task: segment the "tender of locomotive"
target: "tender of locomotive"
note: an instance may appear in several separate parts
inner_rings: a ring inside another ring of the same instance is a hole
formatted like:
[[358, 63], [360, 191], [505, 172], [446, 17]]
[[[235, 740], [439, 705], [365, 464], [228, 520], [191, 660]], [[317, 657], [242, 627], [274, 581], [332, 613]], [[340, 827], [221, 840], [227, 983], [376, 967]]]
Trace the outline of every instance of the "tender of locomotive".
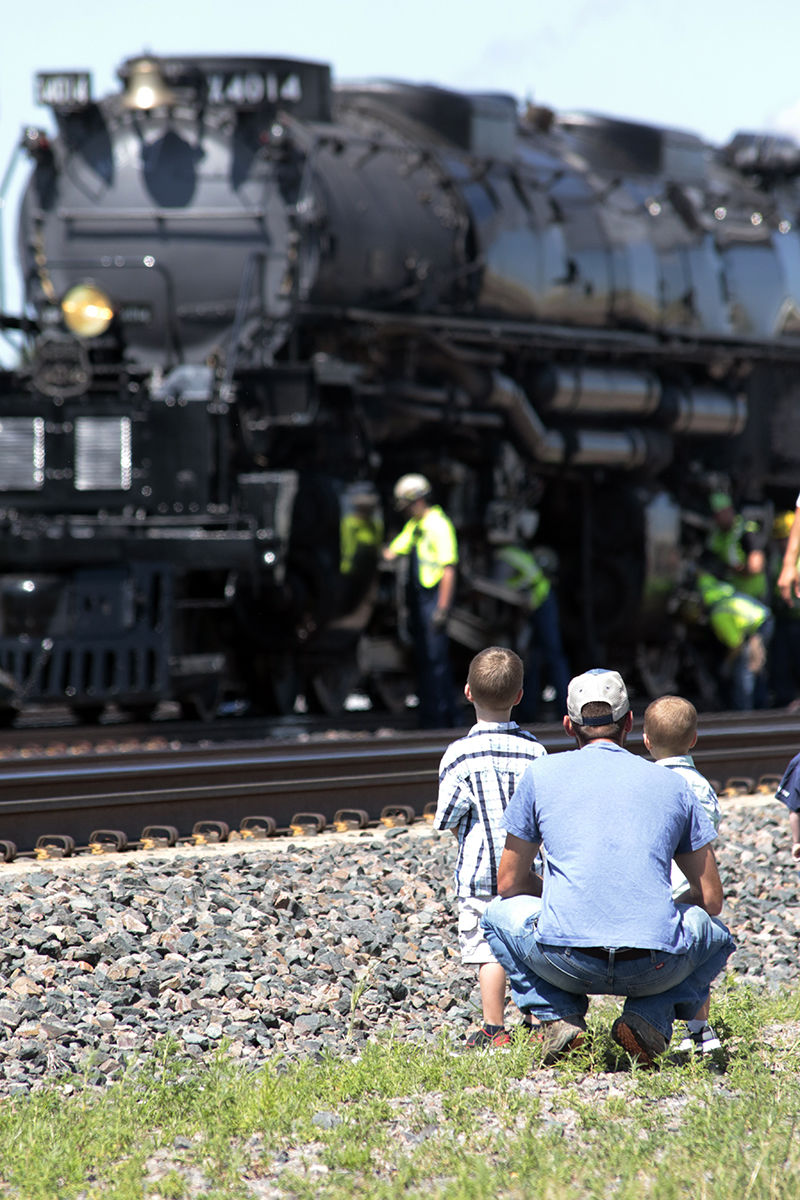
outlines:
[[333, 710], [358, 674], [389, 699], [404, 673], [403, 623], [384, 578], [356, 588], [340, 572], [339, 523], [354, 484], [370, 483], [386, 503], [395, 477], [409, 469], [429, 474], [462, 539], [461, 589], [450, 632], [467, 653], [509, 627], [491, 582], [491, 546], [538, 523], [537, 541], [556, 553], [565, 634], [576, 668], [600, 657], [663, 683], [674, 633], [668, 610], [692, 536], [701, 536], [708, 490], [720, 480], [753, 505], [792, 504], [800, 476], [800, 152], [793, 142], [742, 134], [720, 149], [682, 131], [519, 105], [510, 97], [391, 82], [333, 86], [327, 65], [281, 58], [174, 57], [130, 59], [119, 68], [120, 92], [97, 101], [85, 74], [38, 76], [39, 100], [53, 108], [57, 133], [27, 129], [21, 143], [33, 164], [18, 225], [25, 311], [1, 319], [22, 345], [18, 366], [0, 372], [0, 664], [29, 701], [68, 700], [78, 712], [97, 713], [108, 700], [141, 712], [170, 697], [210, 716], [226, 693], [278, 711], [291, 708], [298, 693]]

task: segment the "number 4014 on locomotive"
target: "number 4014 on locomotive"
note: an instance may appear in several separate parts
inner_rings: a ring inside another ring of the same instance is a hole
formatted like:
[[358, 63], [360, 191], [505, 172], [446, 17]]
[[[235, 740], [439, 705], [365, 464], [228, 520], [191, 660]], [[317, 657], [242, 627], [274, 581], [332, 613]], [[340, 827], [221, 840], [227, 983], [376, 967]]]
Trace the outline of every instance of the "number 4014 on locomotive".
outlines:
[[355, 493], [372, 488], [390, 534], [392, 482], [408, 470], [426, 474], [458, 530], [461, 554], [459, 596], [450, 627], [455, 658], [512, 635], [518, 616], [491, 587], [493, 550], [500, 542], [534, 538], [557, 564], [562, 625], [573, 668], [611, 662], [658, 686], [667, 683], [681, 618], [674, 601], [686, 562], [703, 539], [709, 490], [721, 484], [763, 513], [793, 504], [800, 477], [800, 151], [794, 141], [743, 133], [715, 148], [690, 132], [518, 103], [511, 97], [393, 81], [338, 84], [325, 64], [274, 57], [133, 57], [119, 67], [119, 91], [97, 99], [84, 72], [37, 76], [37, 99], [51, 110], [51, 130], [25, 129], [14, 163], [30, 166], [17, 217], [24, 303], [0, 321], [19, 358], [0, 372], [0, 663], [15, 702], [66, 701], [86, 716], [111, 702], [142, 713], [168, 698], [210, 717], [224, 697], [241, 697], [262, 710], [289, 711], [302, 693], [311, 706], [336, 711], [355, 680], [391, 706], [405, 696], [408, 647], [401, 590], [390, 573], [343, 571], [339, 529]]

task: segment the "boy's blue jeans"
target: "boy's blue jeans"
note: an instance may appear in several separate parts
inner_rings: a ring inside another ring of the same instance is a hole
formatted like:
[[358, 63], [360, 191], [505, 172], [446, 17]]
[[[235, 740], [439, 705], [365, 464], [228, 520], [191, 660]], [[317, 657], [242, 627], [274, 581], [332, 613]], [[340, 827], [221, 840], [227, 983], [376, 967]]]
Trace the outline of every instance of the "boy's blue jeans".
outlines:
[[637, 1013], [670, 1040], [674, 1019], [691, 1019], [708, 997], [711, 982], [722, 970], [736, 946], [726, 926], [696, 906], [678, 905], [690, 944], [686, 953], [674, 954], [651, 950], [639, 958], [615, 961], [611, 954], [607, 962], [573, 948], [539, 943], [536, 938], [541, 899], [523, 895], [508, 899], [496, 898], [489, 906], [482, 921], [487, 940], [498, 961], [506, 970], [515, 1004], [544, 1022], [585, 1014], [591, 993], [626, 996], [623, 1013]]

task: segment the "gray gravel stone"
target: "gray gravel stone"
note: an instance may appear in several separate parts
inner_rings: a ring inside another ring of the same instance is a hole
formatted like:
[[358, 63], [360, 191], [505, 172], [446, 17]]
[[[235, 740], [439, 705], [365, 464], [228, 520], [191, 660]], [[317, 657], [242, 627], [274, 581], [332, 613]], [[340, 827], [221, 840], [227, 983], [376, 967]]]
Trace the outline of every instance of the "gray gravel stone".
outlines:
[[[274, 1054], [289, 1058], [328, 1051], [351, 1053], [383, 1030], [422, 1043], [446, 1033], [459, 1040], [480, 1014], [476, 971], [460, 964], [450, 890], [456, 843], [421, 821], [411, 827], [284, 841], [266, 841], [244, 851], [235, 844], [56, 861], [46, 867], [25, 861], [0, 866], [0, 1096], [35, 1090], [72, 1072], [101, 1086], [165, 1036], [173, 1035], [187, 1054], [201, 1060], [224, 1044], [240, 1060], [255, 1067]], [[796, 983], [800, 930], [799, 874], [790, 857], [786, 809], [769, 799], [726, 804], [717, 852], [728, 901], [723, 915], [739, 945], [730, 965], [735, 974], [761, 988]]]

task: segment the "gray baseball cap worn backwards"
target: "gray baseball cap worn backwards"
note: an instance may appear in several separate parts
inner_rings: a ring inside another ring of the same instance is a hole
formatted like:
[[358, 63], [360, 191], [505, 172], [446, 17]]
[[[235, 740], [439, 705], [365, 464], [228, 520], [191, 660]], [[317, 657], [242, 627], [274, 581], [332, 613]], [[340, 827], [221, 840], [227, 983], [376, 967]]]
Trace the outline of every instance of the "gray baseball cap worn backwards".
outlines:
[[[584, 727], [599, 726], [615, 722], [629, 711], [630, 705], [626, 687], [622, 678], [618, 672], [599, 668], [595, 668], [573, 678], [569, 684], [567, 698], [567, 711], [572, 724]], [[603, 702], [611, 706], [611, 716], [582, 717], [583, 705], [593, 702]]]

